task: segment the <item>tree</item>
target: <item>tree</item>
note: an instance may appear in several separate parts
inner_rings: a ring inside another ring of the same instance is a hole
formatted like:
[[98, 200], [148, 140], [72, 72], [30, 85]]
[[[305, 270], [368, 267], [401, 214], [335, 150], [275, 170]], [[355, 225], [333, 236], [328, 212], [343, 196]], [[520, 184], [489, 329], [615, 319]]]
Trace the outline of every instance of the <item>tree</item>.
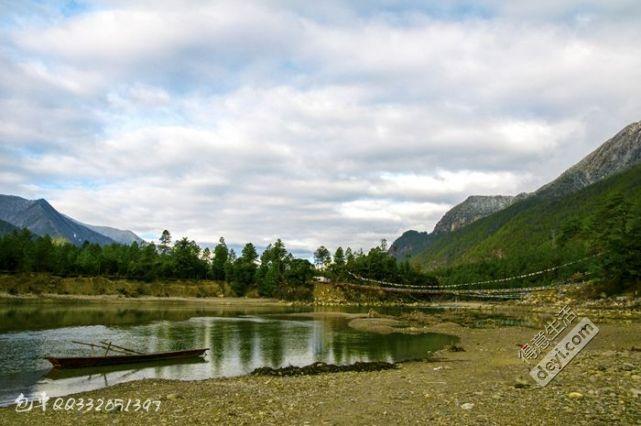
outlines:
[[272, 245], [270, 243], [261, 256], [261, 264], [258, 271], [258, 286], [260, 295], [270, 297], [275, 295], [279, 287], [283, 286], [284, 280], [284, 273], [286, 261], [288, 260], [288, 254], [283, 241], [279, 239]]
[[336, 250], [334, 256], [334, 264], [339, 267], [343, 267], [345, 264], [345, 255], [342, 247], [339, 246]]
[[160, 242], [159, 247], [160, 251], [162, 254], [166, 254], [170, 251], [171, 247], [171, 235], [169, 231], [165, 229], [162, 233], [160, 238], [159, 239]]
[[285, 285], [279, 289], [279, 296], [286, 299], [305, 300], [310, 300], [313, 296], [313, 278], [315, 274], [314, 266], [307, 259], [294, 259], [291, 255], [286, 264], [284, 279]]
[[211, 259], [212, 255], [210, 250], [207, 246], [202, 252], [202, 257], [201, 255], [202, 260], [206, 262], [208, 265], [211, 261]]
[[39, 272], [44, 272], [49, 271], [52, 269], [54, 258], [54, 247], [52, 239], [49, 235], [45, 235], [45, 236], [34, 241], [33, 258], [33, 270]]
[[314, 253], [314, 260], [316, 267], [320, 269], [325, 268], [331, 263], [331, 255], [329, 251], [325, 246], [321, 245]]
[[590, 228], [594, 253], [598, 255], [598, 261], [596, 265], [597, 276], [603, 281], [610, 285], [609, 290], [614, 293], [622, 292], [626, 287], [641, 281], [641, 244], [639, 240], [641, 236], [641, 221], [638, 207], [634, 209], [621, 193], [616, 193], [607, 198], [594, 216]]
[[228, 280], [237, 295], [240, 296], [246, 294], [247, 290], [253, 286], [256, 282], [256, 275], [258, 267], [256, 263], [258, 256], [255, 248], [252, 243], [247, 243], [242, 250], [241, 255], [233, 264], [233, 272], [230, 280]]
[[247, 243], [243, 248], [241, 254], [240, 260], [241, 260], [246, 263], [255, 263], [258, 259], [258, 255], [256, 250], [253, 244], [251, 243]]
[[571, 240], [575, 237], [581, 234], [583, 227], [581, 222], [578, 218], [574, 217], [564, 222], [560, 229], [560, 233], [557, 239], [557, 243], [560, 247], [564, 248], [568, 243]]
[[229, 255], [229, 250], [225, 242], [225, 238], [221, 237], [218, 244], [214, 247], [214, 257], [212, 263], [212, 275], [213, 279], [218, 280], [225, 280], [225, 264], [227, 263]]
[[174, 262], [174, 272], [176, 277], [181, 278], [198, 279], [204, 277], [206, 268], [207, 267], [200, 257], [200, 247], [194, 242], [185, 237], [184, 237], [175, 244], [172, 250], [172, 255]]
[[342, 247], [338, 247], [335, 252], [334, 256], [333, 263], [330, 268], [331, 273], [334, 280], [338, 281], [346, 278], [345, 273], [346, 269], [346, 265], [345, 254]]
[[348, 247], [345, 252], [346, 263], [348, 266], [354, 262], [355, 258], [351, 248], [349, 247]]

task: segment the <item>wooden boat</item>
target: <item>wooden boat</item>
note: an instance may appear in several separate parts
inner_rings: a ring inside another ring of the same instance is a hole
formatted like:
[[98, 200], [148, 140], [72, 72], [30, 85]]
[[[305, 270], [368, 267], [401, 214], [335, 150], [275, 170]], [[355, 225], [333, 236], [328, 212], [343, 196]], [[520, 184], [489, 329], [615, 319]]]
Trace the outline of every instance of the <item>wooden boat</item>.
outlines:
[[149, 368], [157, 368], [171, 366], [188, 366], [206, 364], [207, 360], [203, 357], [191, 357], [193, 358], [170, 359], [146, 362], [142, 363], [96, 366], [73, 368], [52, 368], [42, 377], [52, 380], [58, 380], [82, 377], [103, 376], [108, 377], [114, 374], [123, 373], [123, 377], [133, 372], [134, 373], [142, 369]]
[[[80, 342], [73, 342], [99, 348], [106, 349], [105, 356], [77, 357], [55, 357], [51, 356], [46, 358], [54, 367], [59, 369], [78, 368], [139, 363], [163, 361], [168, 360], [182, 360], [204, 356], [208, 348], [183, 350], [178, 351], [151, 353], [142, 353], [111, 344], [104, 343], [104, 346], [84, 343]], [[107, 355], [110, 350], [123, 353], [127, 352], [126, 354], [116, 355]]]

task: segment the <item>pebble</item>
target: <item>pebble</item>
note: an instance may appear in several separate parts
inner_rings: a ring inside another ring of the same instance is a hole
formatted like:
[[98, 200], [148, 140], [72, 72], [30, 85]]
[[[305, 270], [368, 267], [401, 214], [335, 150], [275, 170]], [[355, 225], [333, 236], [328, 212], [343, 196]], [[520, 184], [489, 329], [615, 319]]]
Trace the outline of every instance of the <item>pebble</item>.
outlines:
[[471, 410], [474, 406], [476, 404], [472, 403], [468, 403], [470, 402], [466, 403], [465, 403], [460, 406], [463, 410]]

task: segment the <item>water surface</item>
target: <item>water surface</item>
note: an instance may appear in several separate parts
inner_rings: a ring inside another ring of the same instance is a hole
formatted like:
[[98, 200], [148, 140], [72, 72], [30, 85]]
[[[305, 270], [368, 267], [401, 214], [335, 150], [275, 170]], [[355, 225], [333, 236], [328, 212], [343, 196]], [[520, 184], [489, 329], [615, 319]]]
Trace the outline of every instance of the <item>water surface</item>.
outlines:
[[[356, 331], [347, 326], [349, 319], [337, 317], [307, 318], [290, 314], [306, 309], [287, 307], [224, 307], [202, 304], [174, 302], [114, 303], [51, 301], [0, 301], [0, 404], [11, 403], [20, 393], [31, 395], [44, 391], [50, 396], [57, 396], [104, 387], [127, 381], [149, 378], [193, 380], [246, 374], [259, 367], [303, 366], [318, 361], [337, 364], [348, 364], [358, 361], [398, 361], [425, 357], [428, 353], [456, 341], [456, 337], [439, 334], [413, 335], [398, 334], [384, 335]], [[154, 352], [211, 347], [204, 361], [175, 364], [143, 364], [86, 370], [51, 371], [51, 365], [43, 358], [48, 355], [65, 356], [103, 355], [104, 351], [97, 351], [71, 343], [72, 340], [91, 342], [106, 340], [142, 352]]]

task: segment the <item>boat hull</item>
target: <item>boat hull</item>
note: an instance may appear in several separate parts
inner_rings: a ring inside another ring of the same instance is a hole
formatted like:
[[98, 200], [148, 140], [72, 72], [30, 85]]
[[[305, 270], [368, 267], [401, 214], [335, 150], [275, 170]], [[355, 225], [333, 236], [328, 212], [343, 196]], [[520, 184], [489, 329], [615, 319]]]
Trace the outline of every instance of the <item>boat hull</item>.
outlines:
[[179, 360], [191, 358], [202, 357], [208, 349], [195, 349], [182, 351], [166, 352], [149, 354], [133, 355], [123, 355], [99, 357], [47, 357], [46, 359], [56, 368], [63, 369], [115, 365], [141, 363], [165, 360]]

